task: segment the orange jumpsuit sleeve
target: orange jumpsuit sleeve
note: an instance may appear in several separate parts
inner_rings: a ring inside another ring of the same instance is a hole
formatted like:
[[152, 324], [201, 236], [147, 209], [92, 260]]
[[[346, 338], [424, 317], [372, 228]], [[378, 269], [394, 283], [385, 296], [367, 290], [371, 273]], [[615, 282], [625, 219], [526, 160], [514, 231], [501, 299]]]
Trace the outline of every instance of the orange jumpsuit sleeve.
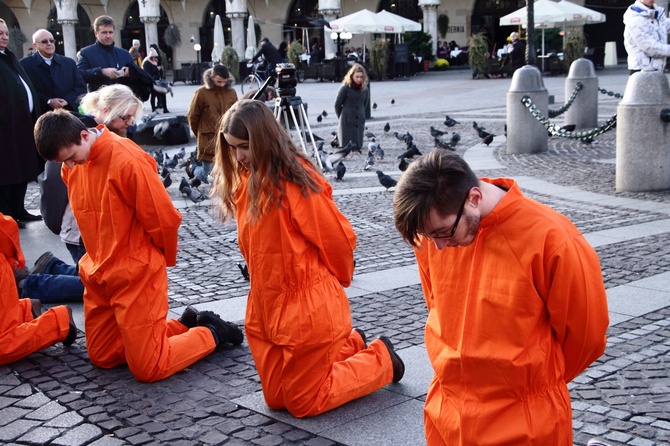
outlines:
[[14, 219], [0, 213], [0, 252], [2, 252], [11, 264], [12, 270], [25, 267], [25, 258], [20, 245], [20, 240], [18, 226]]
[[332, 198], [332, 187], [324, 181], [322, 185], [324, 193], [311, 194], [307, 199], [301, 193], [287, 194], [287, 198], [293, 201], [289, 208], [291, 213], [291, 224], [301, 233], [304, 238], [318, 249], [319, 259], [332, 275], [346, 288], [350, 285], [354, 270], [353, 257], [353, 251], [356, 245], [356, 235], [350, 223], [339, 210]]
[[121, 170], [121, 176], [111, 180], [112, 185], [116, 186], [118, 194], [126, 204], [135, 210], [135, 217], [141, 224], [155, 246], [161, 250], [165, 257], [167, 266], [174, 266], [176, 262], [178, 239], [178, 231], [181, 221], [181, 215], [175, 208], [165, 188], [158, 178], [155, 160], [149, 155], [145, 155], [130, 162]]

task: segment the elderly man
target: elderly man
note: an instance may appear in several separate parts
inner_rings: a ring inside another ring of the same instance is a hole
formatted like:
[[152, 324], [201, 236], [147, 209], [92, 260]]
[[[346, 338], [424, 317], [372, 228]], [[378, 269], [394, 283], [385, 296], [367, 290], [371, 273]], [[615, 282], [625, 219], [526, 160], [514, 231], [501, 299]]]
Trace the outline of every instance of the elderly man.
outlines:
[[425, 432], [428, 445], [496, 444], [515, 445], [572, 445], [572, 415], [567, 384], [583, 371], [604, 352], [608, 322], [607, 300], [598, 256], [576, 227], [565, 217], [554, 210], [523, 195], [518, 184], [510, 178], [477, 178], [465, 161], [458, 155], [443, 149], [436, 149], [410, 165], [398, 181], [393, 202], [395, 224], [404, 239], [414, 247], [428, 312], [424, 342], [435, 372], [424, 405]]
[[18, 222], [19, 228], [24, 228], [27, 221], [41, 220], [40, 216], [29, 214], [24, 206], [24, 201], [28, 182], [35, 181], [40, 169], [40, 159], [37, 153], [33, 137], [33, 126], [40, 113], [39, 99], [29, 77], [13, 53], [7, 48], [9, 44], [9, 30], [4, 20], [0, 19], [0, 151], [2, 158], [0, 165], [0, 213], [13, 218]]
[[55, 40], [52, 34], [45, 29], [40, 29], [33, 34], [33, 46], [37, 50], [33, 55], [23, 58], [20, 62], [33, 83], [38, 94], [42, 113], [60, 108], [64, 108], [71, 111], [76, 111], [80, 101], [80, 96], [86, 93], [86, 84], [78, 71], [74, 60], [55, 53]]
[[670, 45], [668, 45], [668, 33], [670, 33], [670, 21], [667, 17], [664, 8], [655, 5], [655, 0], [637, 0], [633, 5], [629, 6], [623, 16], [624, 27], [624, 46], [628, 55], [627, 61], [630, 74], [643, 70], [652, 70], [663, 71], [666, 63], [666, 58], [670, 56]]
[[132, 57], [128, 51], [116, 47], [114, 42], [115, 22], [111, 17], [103, 15], [96, 18], [93, 25], [96, 42], [80, 50], [77, 68], [88, 85], [88, 91], [95, 91], [104, 85], [116, 84], [121, 78], [129, 77], [129, 69], [127, 65], [133, 62]]

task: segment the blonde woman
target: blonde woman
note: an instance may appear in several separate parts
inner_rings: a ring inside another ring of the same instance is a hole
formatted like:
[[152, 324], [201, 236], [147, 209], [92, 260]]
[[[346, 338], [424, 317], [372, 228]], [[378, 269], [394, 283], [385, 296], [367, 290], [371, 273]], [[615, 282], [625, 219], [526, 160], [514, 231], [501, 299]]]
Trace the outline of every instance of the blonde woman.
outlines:
[[338, 138], [340, 146], [345, 147], [350, 141], [360, 149], [363, 145], [363, 140], [365, 125], [365, 109], [366, 105], [369, 101], [368, 77], [365, 69], [361, 64], [355, 63], [345, 76], [342, 85], [339, 89], [335, 103], [335, 112], [339, 120], [338, 127]]
[[130, 88], [121, 84], [113, 84], [101, 88], [93, 92], [88, 93], [83, 97], [80, 105], [80, 109], [84, 114], [91, 115], [97, 124], [104, 124], [113, 132], [123, 137], [127, 137], [127, 128], [137, 123], [142, 116], [143, 106], [142, 101], [135, 96]]

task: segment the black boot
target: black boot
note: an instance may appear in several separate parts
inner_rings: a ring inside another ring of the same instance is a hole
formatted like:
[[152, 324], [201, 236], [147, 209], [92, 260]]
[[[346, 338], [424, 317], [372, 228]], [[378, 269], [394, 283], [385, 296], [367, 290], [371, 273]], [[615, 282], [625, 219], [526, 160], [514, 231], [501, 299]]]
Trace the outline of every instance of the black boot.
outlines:
[[229, 343], [233, 345], [240, 345], [243, 341], [244, 337], [242, 332], [239, 327], [232, 323], [224, 320], [212, 311], [200, 311], [197, 317], [197, 325], [209, 328], [213, 334], [216, 345], [219, 346], [223, 343]]

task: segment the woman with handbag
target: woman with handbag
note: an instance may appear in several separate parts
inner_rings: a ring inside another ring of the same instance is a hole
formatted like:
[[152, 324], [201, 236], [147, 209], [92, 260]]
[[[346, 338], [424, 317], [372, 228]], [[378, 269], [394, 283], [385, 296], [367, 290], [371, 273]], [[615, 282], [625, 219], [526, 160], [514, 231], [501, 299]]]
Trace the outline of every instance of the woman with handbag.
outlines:
[[149, 55], [144, 59], [143, 68], [154, 80], [154, 88], [150, 97], [152, 112], [156, 112], [156, 108], [162, 108], [164, 113], [169, 113], [171, 112], [167, 109], [166, 94], [169, 90], [169, 86], [165, 80], [163, 69], [159, 61], [159, 56], [156, 50], [152, 46], [149, 50]]

